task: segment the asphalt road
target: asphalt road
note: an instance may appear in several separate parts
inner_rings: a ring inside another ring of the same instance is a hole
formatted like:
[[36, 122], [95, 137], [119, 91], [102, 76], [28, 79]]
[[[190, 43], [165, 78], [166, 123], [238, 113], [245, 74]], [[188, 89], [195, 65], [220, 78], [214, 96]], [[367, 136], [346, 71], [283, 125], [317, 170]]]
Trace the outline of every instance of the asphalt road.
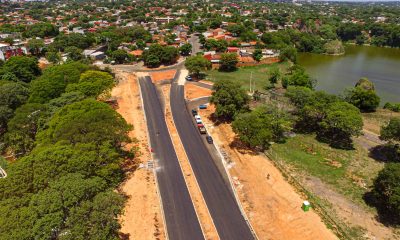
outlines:
[[200, 48], [201, 45], [199, 41], [199, 37], [195, 35], [195, 34], [194, 32], [190, 38], [189, 37], [189, 42], [192, 46], [192, 54], [190, 55], [194, 56], [199, 52], [200, 52], [201, 49]]
[[223, 179], [222, 175], [218, 170], [198, 131], [193, 122], [191, 114], [187, 110], [184, 98], [184, 87], [178, 85], [174, 82], [171, 88], [171, 96], [170, 96], [172, 112], [175, 124], [194, 172], [207, 205], [221, 240], [249, 240], [254, 238], [230, 190], [230, 188]]
[[193, 240], [204, 239], [202, 231], [191, 199], [171, 140], [166, 124], [162, 107], [155, 87], [150, 78], [140, 78], [139, 81], [142, 94], [150, 139], [156, 162], [156, 168], [157, 180], [162, 201], [164, 216], [167, 227], [168, 236], [170, 240]]

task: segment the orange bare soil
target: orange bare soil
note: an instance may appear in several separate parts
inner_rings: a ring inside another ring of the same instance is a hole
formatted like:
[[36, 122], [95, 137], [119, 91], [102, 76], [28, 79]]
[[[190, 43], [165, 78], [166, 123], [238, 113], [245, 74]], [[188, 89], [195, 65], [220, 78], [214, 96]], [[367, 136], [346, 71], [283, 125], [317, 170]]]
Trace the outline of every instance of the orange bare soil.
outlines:
[[173, 144], [178, 157], [179, 161], [185, 180], [187, 186], [196, 211], [198, 217], [204, 234], [207, 240], [215, 240], [219, 239], [218, 234], [214, 225], [210, 214], [208, 210], [206, 205], [194, 174], [188, 159], [176, 128], [174, 123], [170, 107], [170, 101], [169, 97], [170, 93], [170, 85], [163, 85], [162, 88], [163, 95], [166, 103], [165, 110], [165, 115], [168, 129], [170, 133]]
[[[157, 190], [155, 182], [155, 178], [152, 171], [144, 168], [128, 171], [127, 175], [127, 179], [120, 187], [121, 191], [128, 196], [123, 215], [120, 216], [121, 232], [123, 239], [138, 239], [142, 240], [165, 239], [165, 235], [160, 207], [160, 202], [157, 194]], [[144, 113], [141, 104], [141, 100], [136, 75], [117, 71], [116, 75], [119, 82], [112, 92], [112, 96], [116, 96], [118, 103], [118, 107], [117, 111], [124, 117], [126, 121], [134, 126], [134, 130], [129, 133], [129, 136], [138, 140], [136, 144], [140, 151], [139, 156], [134, 159], [136, 164], [144, 163], [152, 158], [149, 151], [147, 129], [144, 117]]]
[[[329, 240], [338, 238], [325, 225], [318, 214], [311, 210], [305, 213], [301, 208], [302, 203], [305, 199], [300, 196], [296, 191], [284, 178], [281, 173], [266, 156], [257, 154], [249, 151], [242, 148], [234, 141], [235, 135], [230, 125], [224, 123], [208, 128], [210, 135], [212, 135], [216, 144], [227, 153], [231, 160], [229, 172], [232, 177], [235, 186], [244, 209], [259, 239], [275, 239], [279, 240], [292, 239], [300, 240], [307, 239], [311, 240], [320, 239]], [[200, 110], [199, 114], [204, 116], [203, 118], [207, 126], [213, 125], [212, 121], [208, 119], [214, 110], [212, 105], [206, 110]]]
[[165, 70], [167, 71], [162, 71], [154, 72], [150, 73], [150, 75], [152, 79], [153, 82], [155, 83], [160, 81], [169, 80], [173, 79], [176, 73], [176, 70]]
[[212, 91], [209, 89], [204, 88], [190, 83], [187, 83], [185, 86], [184, 91], [185, 89], [185, 98], [190, 100], [202, 97], [211, 96]]

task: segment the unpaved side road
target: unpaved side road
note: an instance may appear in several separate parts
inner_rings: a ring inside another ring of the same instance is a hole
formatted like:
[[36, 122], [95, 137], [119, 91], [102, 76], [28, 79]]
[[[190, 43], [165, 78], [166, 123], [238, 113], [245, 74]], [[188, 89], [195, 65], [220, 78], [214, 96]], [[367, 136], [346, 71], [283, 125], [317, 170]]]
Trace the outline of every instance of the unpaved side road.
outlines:
[[[153, 172], [144, 168], [140, 168], [127, 173], [127, 179], [120, 187], [121, 191], [128, 196], [123, 215], [120, 216], [121, 230], [121, 235], [123, 239], [138, 240], [161, 240], [165, 239], [165, 232], [160, 207], [160, 202], [158, 196]], [[148, 142], [147, 130], [136, 76], [134, 74], [117, 71], [116, 76], [119, 81], [118, 85], [112, 90], [112, 96], [116, 98], [118, 102], [118, 107], [117, 112], [121, 114], [127, 122], [134, 126], [134, 130], [129, 133], [130, 137], [136, 138], [139, 142], [135, 143], [139, 149], [140, 153], [134, 160], [137, 165], [141, 163], [145, 164], [151, 157]]]

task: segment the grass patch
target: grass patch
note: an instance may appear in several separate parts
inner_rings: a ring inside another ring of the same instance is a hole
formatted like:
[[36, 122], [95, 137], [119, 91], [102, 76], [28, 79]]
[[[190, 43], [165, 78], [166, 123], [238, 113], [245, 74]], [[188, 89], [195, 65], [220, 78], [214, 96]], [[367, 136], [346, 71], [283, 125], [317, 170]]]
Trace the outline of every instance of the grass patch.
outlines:
[[379, 135], [380, 133], [380, 127], [388, 123], [390, 119], [396, 117], [400, 117], [400, 113], [399, 112], [395, 112], [385, 109], [378, 108], [376, 112], [368, 113], [362, 113], [363, 118], [364, 126], [365, 129]]
[[252, 79], [255, 83], [255, 90], [264, 90], [264, 88], [268, 83], [270, 69], [274, 67], [279, 67], [284, 74], [286, 72], [289, 65], [286, 61], [282, 63], [278, 63], [247, 67], [243, 67], [239, 68], [235, 71], [231, 72], [224, 72], [216, 70], [211, 70], [206, 72], [206, 79], [214, 82], [218, 80], [231, 80], [240, 83], [248, 91], [250, 87], [250, 79], [252, 74]]
[[7, 161], [7, 160], [0, 156], [0, 167], [1, 167], [5, 170], [9, 169], [8, 168], [8, 164], [9, 165]]
[[270, 151], [289, 165], [302, 172], [319, 178], [326, 183], [332, 186], [341, 193], [349, 197], [353, 200], [366, 206], [362, 198], [364, 193], [368, 190], [371, 185], [374, 178], [383, 167], [383, 163], [377, 162], [368, 156], [368, 151], [359, 146], [355, 145], [355, 150], [345, 150], [335, 149], [326, 144], [318, 142], [313, 135], [306, 135], [300, 134], [292, 138], [288, 139], [286, 143], [282, 144], [276, 144], [272, 145]]

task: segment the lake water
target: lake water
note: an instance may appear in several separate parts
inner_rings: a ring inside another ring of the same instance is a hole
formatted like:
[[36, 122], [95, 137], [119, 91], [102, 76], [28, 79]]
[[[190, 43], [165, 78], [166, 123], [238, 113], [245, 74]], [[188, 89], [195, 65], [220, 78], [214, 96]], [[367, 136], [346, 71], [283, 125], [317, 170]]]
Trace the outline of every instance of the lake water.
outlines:
[[381, 98], [381, 104], [388, 102], [400, 102], [400, 49], [383, 48], [363, 46], [354, 46], [350, 45], [346, 47], [346, 54], [342, 56], [333, 56], [305, 53], [299, 54], [298, 63], [306, 68], [307, 72], [313, 77], [317, 79], [317, 90], [324, 90], [331, 93], [338, 94], [343, 93], [344, 89], [354, 86], [357, 81], [362, 77], [366, 77], [374, 83], [376, 91]]

